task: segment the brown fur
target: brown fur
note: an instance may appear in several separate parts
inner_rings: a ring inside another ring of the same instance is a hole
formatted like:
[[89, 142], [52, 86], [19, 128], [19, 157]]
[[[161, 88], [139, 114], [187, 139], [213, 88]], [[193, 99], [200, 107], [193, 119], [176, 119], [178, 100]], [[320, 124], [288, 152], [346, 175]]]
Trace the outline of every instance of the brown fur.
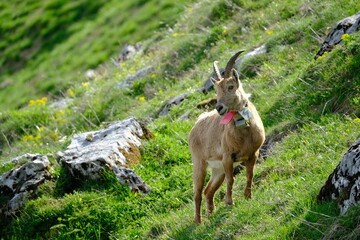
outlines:
[[[201, 223], [201, 209], [202, 191], [204, 186], [207, 166], [212, 164], [212, 174], [204, 192], [206, 200], [208, 213], [211, 214], [215, 208], [213, 200], [214, 195], [226, 177], [227, 183], [226, 204], [233, 205], [232, 192], [232, 188], [234, 180], [233, 171], [234, 162], [245, 162], [247, 182], [244, 194], [245, 198], [251, 198], [251, 193], [253, 173], [254, 166], [259, 154], [259, 150], [265, 139], [265, 134], [263, 125], [260, 117], [256, 110], [255, 106], [248, 100], [247, 96], [242, 88], [241, 83], [237, 80], [237, 76], [233, 75], [228, 78], [218, 79], [215, 83], [215, 88], [217, 92], [218, 105], [221, 104], [230, 110], [242, 110], [246, 105], [253, 115], [250, 119], [250, 126], [246, 128], [237, 128], [233, 121], [226, 125], [220, 125], [221, 117], [216, 110], [201, 115], [189, 135], [189, 146], [193, 161], [194, 201], [195, 199], [195, 223]], [[228, 85], [235, 85], [234, 89], [229, 90]]]

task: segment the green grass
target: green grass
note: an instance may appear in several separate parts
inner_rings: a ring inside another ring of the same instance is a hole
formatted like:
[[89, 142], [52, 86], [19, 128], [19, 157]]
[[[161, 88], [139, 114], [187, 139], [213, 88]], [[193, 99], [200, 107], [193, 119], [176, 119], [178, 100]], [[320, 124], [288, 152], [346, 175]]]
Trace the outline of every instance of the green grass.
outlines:
[[[315, 61], [313, 57], [319, 48], [319, 41], [337, 21], [356, 12], [359, 5], [353, 1], [239, 1], [235, 0], [197, 1], [144, 1], [140, 0], [121, 3], [98, 1], [93, 3], [62, 1], [54, 1], [16, 5], [2, 3], [6, 8], [0, 11], [4, 35], [0, 40], [1, 81], [11, 80], [8, 87], [0, 90], [0, 163], [27, 152], [52, 153], [64, 150], [75, 133], [99, 129], [107, 123], [134, 116], [146, 122], [156, 138], [145, 142], [141, 150], [142, 162], [133, 168], [152, 189], [148, 195], [134, 194], [119, 184], [111, 174], [105, 172], [101, 181], [74, 181], [52, 158], [54, 179], [41, 187], [36, 198], [28, 202], [20, 213], [9, 220], [1, 219], [0, 239], [282, 239], [358, 239], [360, 235], [358, 227], [358, 207], [352, 208], [348, 215], [341, 216], [334, 202], [316, 203], [317, 193], [350, 145], [360, 136], [360, 78], [357, 70], [360, 63], [359, 44], [360, 34], [354, 34], [324, 57]], [[157, 113], [169, 99], [183, 93], [192, 92], [202, 86], [212, 70], [212, 62], [217, 59], [222, 67], [231, 55], [239, 49], [248, 50], [266, 44], [267, 53], [245, 61], [240, 69], [245, 92], [253, 93], [252, 100], [260, 112], [268, 137], [285, 132], [286, 137], [274, 146], [267, 159], [258, 164], [255, 171], [253, 199], [245, 200], [242, 194], [245, 184], [245, 175], [243, 171], [236, 177], [234, 190], [235, 206], [224, 206], [225, 187], [221, 188], [215, 198], [217, 209], [211, 217], [204, 217], [204, 223], [198, 226], [193, 224], [192, 174], [191, 159], [187, 144], [187, 136], [196, 119], [204, 110], [195, 108], [198, 103], [216, 95], [213, 91], [208, 94], [194, 93], [180, 105], [172, 107], [169, 116], [158, 117]], [[119, 44], [139, 42], [143, 42], [144, 53], [116, 67], [108, 60], [120, 50]], [[130, 88], [119, 90], [116, 85], [131, 74], [150, 65], [156, 69], [154, 73], [138, 81]], [[61, 110], [48, 107], [55, 99], [61, 96], [73, 100], [69, 106]], [[85, 69], [96, 68], [101, 75], [93, 80], [86, 80], [83, 76]], [[8, 172], [15, 164], [0, 164], [0, 173]], [[39, 49], [35, 49], [38, 40], [42, 42]]]
[[0, 110], [13, 109], [23, 106], [32, 98], [40, 98], [44, 96], [54, 97], [61, 96], [73, 82], [85, 81], [84, 72], [90, 68], [96, 68], [99, 64], [108, 60], [119, 52], [122, 45], [126, 43], [134, 44], [151, 37], [156, 37], [156, 30], [172, 26], [176, 20], [175, 16], [183, 10], [183, 5], [187, 1], [179, 1], [175, 3], [171, 1], [126, 1], [122, 3], [115, 1], [98, 1], [89, 3], [85, 1], [61, 1], [53, 0], [51, 1], [1, 3], [5, 6], [1, 12], [2, 24], [1, 28], [3, 33], [0, 42], [1, 81], [9, 81], [9, 86], [4, 89], [0, 89]]

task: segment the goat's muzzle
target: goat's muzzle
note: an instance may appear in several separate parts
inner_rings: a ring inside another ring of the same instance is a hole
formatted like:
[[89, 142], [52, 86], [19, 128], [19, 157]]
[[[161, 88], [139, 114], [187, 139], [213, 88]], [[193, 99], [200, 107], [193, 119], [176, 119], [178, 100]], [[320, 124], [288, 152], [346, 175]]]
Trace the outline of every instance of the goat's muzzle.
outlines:
[[216, 107], [216, 109], [220, 116], [224, 116], [228, 111], [228, 108], [223, 104], [217, 104]]

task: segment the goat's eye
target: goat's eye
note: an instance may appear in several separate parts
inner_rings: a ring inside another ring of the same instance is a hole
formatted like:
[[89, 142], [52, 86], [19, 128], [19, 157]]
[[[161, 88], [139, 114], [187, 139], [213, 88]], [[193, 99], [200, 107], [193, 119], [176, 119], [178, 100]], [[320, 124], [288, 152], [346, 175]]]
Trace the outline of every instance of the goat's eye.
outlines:
[[228, 91], [230, 91], [234, 89], [234, 86], [230, 85], [229, 87], [228, 85]]

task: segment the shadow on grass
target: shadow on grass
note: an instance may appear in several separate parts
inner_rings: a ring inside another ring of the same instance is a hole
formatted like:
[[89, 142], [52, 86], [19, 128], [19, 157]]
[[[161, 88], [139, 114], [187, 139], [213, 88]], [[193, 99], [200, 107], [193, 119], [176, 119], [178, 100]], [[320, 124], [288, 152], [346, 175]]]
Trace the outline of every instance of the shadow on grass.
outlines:
[[218, 231], [224, 223], [224, 219], [226, 219], [230, 214], [234, 206], [221, 206], [209, 217], [205, 214], [203, 214], [203, 222], [198, 225], [192, 222], [187, 224], [182, 225], [182, 227], [176, 230], [173, 234], [169, 235], [170, 239], [209, 239], [233, 239], [233, 236], [224, 236], [222, 231]]
[[288, 235], [288, 239], [306, 240], [317, 239], [339, 239], [339, 237], [336, 233], [341, 224], [339, 224], [343, 221], [343, 217], [339, 215], [339, 210], [335, 202], [324, 202], [324, 203], [316, 205], [309, 210], [308, 209], [305, 217], [301, 218], [296, 216], [296, 214], [288, 213], [289, 218], [295, 218], [300, 221], [297, 227]]

